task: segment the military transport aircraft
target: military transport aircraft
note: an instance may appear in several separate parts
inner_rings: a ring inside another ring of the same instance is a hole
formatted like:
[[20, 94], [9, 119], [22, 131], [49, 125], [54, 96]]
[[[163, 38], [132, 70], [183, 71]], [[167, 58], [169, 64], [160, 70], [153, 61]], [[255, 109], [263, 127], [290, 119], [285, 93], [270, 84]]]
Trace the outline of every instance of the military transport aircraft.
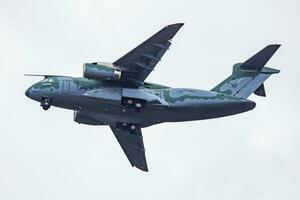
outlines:
[[27, 97], [39, 102], [43, 109], [47, 110], [52, 106], [74, 110], [74, 122], [90, 125], [108, 125], [111, 129], [131, 164], [144, 171], [148, 171], [141, 128], [165, 122], [175, 122], [208, 119], [232, 115], [252, 110], [256, 104], [247, 98], [253, 93], [259, 96], [265, 96], [264, 81], [271, 75], [280, 71], [264, 66], [280, 46], [276, 44], [269, 45], [244, 62], [235, 64], [231, 75], [219, 84], [209, 91], [203, 90], [183, 88], [173, 88], [144, 81], [155, 67], [169, 48], [173, 37], [183, 25], [183, 22], [166, 26], [155, 34], [119, 59], [112, 63], [101, 62], [87, 63], [83, 65], [83, 77], [74, 77], [50, 75], [35, 75], [44, 77], [44, 79], [28, 88], [25, 93]]

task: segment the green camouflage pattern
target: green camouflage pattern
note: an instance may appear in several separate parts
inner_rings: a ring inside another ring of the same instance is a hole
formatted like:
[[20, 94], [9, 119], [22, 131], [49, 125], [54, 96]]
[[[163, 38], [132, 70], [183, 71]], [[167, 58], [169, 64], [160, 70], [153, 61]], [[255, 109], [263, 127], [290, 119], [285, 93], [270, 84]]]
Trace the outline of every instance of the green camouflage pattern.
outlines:
[[260, 70], [245, 70], [240, 68], [240, 67], [242, 63], [238, 63], [233, 66], [233, 71], [231, 75], [211, 90], [213, 91], [223, 93], [228, 95], [240, 97], [245, 98], [249, 97], [255, 90], [259, 88], [262, 83], [271, 75], [275, 73], [279, 73], [279, 70], [274, 69], [266, 67], [264, 67]]
[[164, 122], [178, 122], [209, 119], [229, 116], [249, 111], [255, 108], [256, 104], [247, 98], [253, 93], [259, 96], [265, 96], [264, 81], [272, 75], [280, 71], [264, 66], [279, 47], [278, 44], [269, 45], [244, 62], [235, 64], [231, 75], [209, 91], [205, 90], [186, 88], [174, 88], [145, 81], [170, 46], [173, 37], [183, 25], [183, 22], [166, 26], [147, 40], [114, 62], [110, 63], [84, 63], [83, 77], [76, 77], [43, 75], [44, 79], [28, 88], [25, 93], [26, 96], [40, 103], [41, 107], [46, 110], [53, 106], [74, 111], [73, 119], [76, 123], [91, 125], [109, 125], [132, 166], [136, 167], [144, 171], [148, 171], [141, 128], [147, 127]]

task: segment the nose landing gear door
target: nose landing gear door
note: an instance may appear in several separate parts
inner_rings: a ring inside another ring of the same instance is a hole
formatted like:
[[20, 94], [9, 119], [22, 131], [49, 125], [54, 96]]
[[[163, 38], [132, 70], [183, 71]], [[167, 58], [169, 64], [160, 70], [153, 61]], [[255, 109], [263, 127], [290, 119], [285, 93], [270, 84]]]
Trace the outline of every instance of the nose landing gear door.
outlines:
[[70, 90], [70, 81], [68, 80], [64, 80], [62, 84], [63, 84], [62, 89], [63, 94], [68, 94]]

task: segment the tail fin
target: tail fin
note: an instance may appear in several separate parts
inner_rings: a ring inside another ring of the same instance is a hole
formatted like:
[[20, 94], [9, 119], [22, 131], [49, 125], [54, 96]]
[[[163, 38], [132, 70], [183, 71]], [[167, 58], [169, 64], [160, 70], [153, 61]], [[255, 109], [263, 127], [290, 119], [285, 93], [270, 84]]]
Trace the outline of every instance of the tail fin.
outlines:
[[247, 98], [253, 93], [259, 96], [266, 96], [264, 87], [263, 82], [273, 74], [281, 72], [279, 70], [270, 68], [264, 66], [277, 50], [281, 46], [277, 44], [272, 44], [274, 45], [269, 45], [247, 60], [243, 63], [238, 63], [233, 66], [233, 70], [232, 75], [219, 84], [211, 90], [214, 91], [224, 93], [235, 96], [243, 98]]

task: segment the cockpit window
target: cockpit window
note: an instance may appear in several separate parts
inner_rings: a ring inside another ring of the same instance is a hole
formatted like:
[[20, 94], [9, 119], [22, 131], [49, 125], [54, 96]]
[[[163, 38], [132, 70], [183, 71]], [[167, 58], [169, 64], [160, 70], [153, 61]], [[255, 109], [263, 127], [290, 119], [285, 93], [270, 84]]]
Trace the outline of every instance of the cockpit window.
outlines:
[[49, 81], [47, 77], [46, 79], [45, 79], [40, 82], [44, 83]]
[[49, 82], [53, 82], [53, 79], [51, 78], [47, 78], [41, 81], [43, 83]]

